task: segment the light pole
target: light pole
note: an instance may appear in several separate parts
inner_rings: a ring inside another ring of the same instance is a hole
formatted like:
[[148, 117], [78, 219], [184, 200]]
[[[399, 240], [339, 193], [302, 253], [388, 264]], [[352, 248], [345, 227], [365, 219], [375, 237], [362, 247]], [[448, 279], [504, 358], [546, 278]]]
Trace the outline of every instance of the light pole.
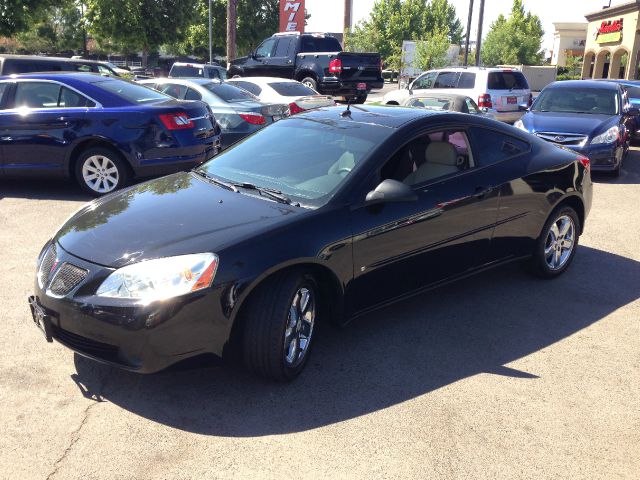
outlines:
[[466, 33], [465, 49], [464, 58], [464, 66], [468, 66], [468, 58], [470, 38], [471, 26], [474, 0], [469, 0], [469, 9], [467, 26]]
[[480, 0], [479, 19], [478, 24], [478, 28], [476, 46], [475, 64], [479, 67], [481, 59], [481, 54], [482, 32], [483, 22], [484, 6], [485, 0]]
[[208, 23], [209, 45], [209, 63], [213, 64], [212, 47], [212, 0], [209, 0], [208, 5]]

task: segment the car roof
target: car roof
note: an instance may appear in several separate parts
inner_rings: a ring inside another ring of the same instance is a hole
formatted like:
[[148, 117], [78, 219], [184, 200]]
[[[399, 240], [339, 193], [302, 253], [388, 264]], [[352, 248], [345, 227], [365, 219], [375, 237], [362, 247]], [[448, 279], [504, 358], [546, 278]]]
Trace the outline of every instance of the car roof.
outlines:
[[564, 88], [573, 88], [600, 89], [619, 90], [620, 86], [616, 83], [603, 81], [593, 80], [567, 80], [565, 81], [557, 81], [549, 85], [547, 88], [559, 89]]
[[301, 83], [295, 80], [277, 77], [255, 77], [243, 77], [232, 79], [226, 80], [228, 81], [232, 80], [237, 81], [245, 81], [257, 84], [263, 86], [273, 82], [282, 83]]
[[175, 62], [171, 65], [173, 66], [183, 66], [204, 67], [212, 67], [220, 69], [223, 68], [220, 64], [214, 63], [213, 64], [209, 63], [186, 62]]
[[147, 83], [170, 83], [190, 85], [190, 84], [203, 85], [211, 83], [221, 84], [223, 83], [219, 79], [215, 79], [198, 77], [168, 78], [170, 77], [155, 77], [157, 78], [140, 80], [138, 83], [144, 84]]
[[82, 63], [99, 64], [103, 64], [104, 62], [81, 58], [77, 59], [64, 57], [54, 57], [31, 55], [0, 54], [0, 59], [14, 59], [32, 61], [52, 61], [70, 63]]
[[619, 79], [597, 79], [594, 81], [603, 82], [607, 82], [619, 84], [627, 86], [640, 86], [640, 81], [635, 80]]
[[425, 93], [416, 93], [408, 98], [438, 98], [459, 99], [464, 99], [471, 98], [466, 95], [450, 93], [427, 92]]
[[11, 74], [11, 75], [0, 76], [0, 80], [21, 79], [31, 79], [54, 80], [60, 81], [61, 80], [71, 80], [80, 81], [88, 83], [92, 83], [101, 82], [109, 79], [116, 80], [122, 80], [122, 79], [103, 75], [98, 73], [84, 72], [79, 72], [61, 73], [55, 72], [51, 73], [47, 72], [41, 72], [39, 73]]

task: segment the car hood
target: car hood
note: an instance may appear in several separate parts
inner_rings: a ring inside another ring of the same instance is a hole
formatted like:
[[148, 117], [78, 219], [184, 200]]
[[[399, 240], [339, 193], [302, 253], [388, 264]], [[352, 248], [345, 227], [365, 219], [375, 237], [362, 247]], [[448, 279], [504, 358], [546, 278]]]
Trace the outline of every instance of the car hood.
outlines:
[[521, 119], [526, 129], [531, 133], [542, 132], [569, 133], [588, 135], [596, 134], [608, 124], [617, 122], [618, 116], [589, 114], [562, 113], [558, 112], [538, 112], [532, 111], [526, 113]]
[[228, 190], [213, 184], [193, 173], [178, 173], [140, 184], [93, 201], [86, 205], [72, 216], [57, 233], [55, 239], [63, 249], [76, 256], [91, 262], [115, 268], [146, 259], [200, 252], [218, 252], [223, 248], [259, 234], [267, 229], [288, 221], [307, 210]]

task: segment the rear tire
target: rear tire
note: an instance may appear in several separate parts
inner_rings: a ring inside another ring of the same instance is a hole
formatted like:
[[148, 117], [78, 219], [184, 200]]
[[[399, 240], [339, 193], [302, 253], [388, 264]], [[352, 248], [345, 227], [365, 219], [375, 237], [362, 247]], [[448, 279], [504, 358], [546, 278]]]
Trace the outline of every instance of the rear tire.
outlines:
[[301, 83], [310, 88], [318, 92], [317, 88], [317, 84], [316, 80], [312, 77], [306, 77], [301, 80]]
[[94, 196], [101, 196], [110, 193], [127, 185], [131, 175], [128, 167], [120, 155], [112, 149], [101, 147], [94, 147], [83, 151], [79, 156], [75, 164], [74, 174], [79, 185], [86, 192]]
[[534, 254], [530, 261], [531, 273], [543, 278], [554, 278], [560, 275], [569, 267], [576, 253], [581, 227], [578, 216], [574, 209], [568, 206], [561, 206], [552, 212], [542, 230], [541, 234], [536, 243]]
[[300, 271], [290, 271], [276, 274], [270, 278], [253, 293], [243, 311], [243, 354], [245, 364], [249, 370], [260, 376], [280, 381], [291, 380], [301, 373], [309, 357], [320, 304], [319, 289], [313, 276]]

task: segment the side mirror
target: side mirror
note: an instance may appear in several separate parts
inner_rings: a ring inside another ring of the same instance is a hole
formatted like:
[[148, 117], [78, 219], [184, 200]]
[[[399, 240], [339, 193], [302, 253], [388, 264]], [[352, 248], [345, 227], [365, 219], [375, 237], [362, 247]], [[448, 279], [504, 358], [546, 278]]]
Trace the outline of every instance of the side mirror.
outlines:
[[371, 205], [380, 203], [401, 202], [408, 202], [415, 201], [419, 198], [411, 188], [411, 187], [399, 181], [391, 179], [385, 179], [373, 190], [366, 195], [366, 205]]
[[640, 115], [640, 109], [636, 107], [632, 107], [627, 110], [627, 114], [630, 116], [636, 116]]

